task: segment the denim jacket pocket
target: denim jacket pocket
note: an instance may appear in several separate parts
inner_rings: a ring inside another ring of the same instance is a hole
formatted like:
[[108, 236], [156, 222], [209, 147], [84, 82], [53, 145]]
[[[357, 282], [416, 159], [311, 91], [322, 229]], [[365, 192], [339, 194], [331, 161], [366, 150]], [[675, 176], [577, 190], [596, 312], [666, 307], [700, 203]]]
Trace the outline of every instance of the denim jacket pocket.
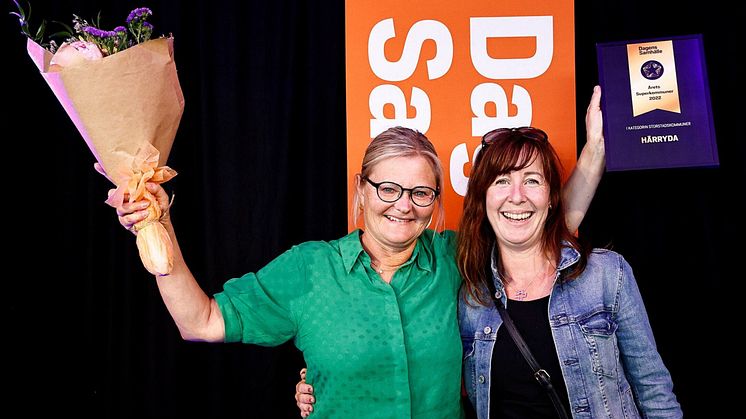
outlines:
[[619, 325], [614, 320], [612, 312], [604, 309], [591, 312], [578, 318], [578, 323], [583, 335], [592, 359], [593, 367], [593, 371], [598, 374], [610, 377], [616, 377], [618, 354], [618, 347], [615, 333]]

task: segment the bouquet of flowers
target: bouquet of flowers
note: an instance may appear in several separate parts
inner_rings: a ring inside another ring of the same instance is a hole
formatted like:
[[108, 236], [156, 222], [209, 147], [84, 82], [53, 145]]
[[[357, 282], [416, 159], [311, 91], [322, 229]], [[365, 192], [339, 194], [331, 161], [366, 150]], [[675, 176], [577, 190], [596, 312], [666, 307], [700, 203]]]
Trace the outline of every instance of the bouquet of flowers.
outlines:
[[19, 10], [14, 14], [19, 20], [22, 33], [27, 36], [27, 51], [51, 89], [86, 142], [98, 162], [97, 169], [116, 185], [116, 191], [105, 201], [111, 206], [121, 205], [127, 194], [130, 202], [145, 199], [151, 202], [148, 218], [134, 226], [141, 260], [148, 272], [164, 275], [170, 273], [173, 263], [172, 244], [166, 230], [159, 221], [162, 214], [154, 196], [145, 189], [145, 182], [166, 182], [177, 174], [165, 165], [183, 112], [184, 100], [177, 75], [173, 55], [173, 37], [150, 39], [154, 28], [146, 19], [152, 15], [151, 9], [139, 8], [132, 11], [126, 19], [126, 27], [119, 26], [108, 32], [75, 16], [73, 28], [68, 28], [66, 41], [58, 47], [54, 41], [47, 43], [43, 40], [44, 22], [32, 36], [28, 22], [29, 15], [14, 1]]

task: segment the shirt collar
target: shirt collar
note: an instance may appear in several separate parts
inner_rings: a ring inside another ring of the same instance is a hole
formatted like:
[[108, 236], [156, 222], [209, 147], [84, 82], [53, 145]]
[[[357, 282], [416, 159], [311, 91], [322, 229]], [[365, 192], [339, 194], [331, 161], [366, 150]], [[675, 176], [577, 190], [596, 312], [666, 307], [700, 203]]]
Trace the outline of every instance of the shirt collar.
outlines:
[[[357, 229], [339, 240], [339, 248], [345, 270], [348, 274], [351, 272], [356, 262], [362, 257], [368, 258], [368, 255], [363, 256], [364, 252], [360, 238], [362, 231]], [[408, 262], [413, 260], [421, 270], [432, 272], [432, 267], [431, 263], [433, 257], [429, 248], [422, 243], [423, 240], [433, 240], [431, 232], [427, 229], [417, 240], [414, 251]], [[360, 263], [366, 263], [364, 260]]]
[[[418, 239], [412, 256], [421, 270], [432, 272], [432, 262], [434, 258], [432, 253], [434, 250], [433, 242], [438, 239], [434, 231], [426, 229]], [[423, 245], [423, 240], [427, 240], [430, 244], [430, 246]]]
[[498, 272], [497, 265], [496, 249], [496, 245], [494, 242], [490, 253], [491, 257], [490, 258], [490, 266], [492, 274], [492, 279], [496, 290], [503, 290], [503, 283]]
[[350, 273], [355, 263], [363, 252], [363, 248], [360, 239], [361, 230], [357, 229], [339, 240], [339, 247], [344, 267], [346, 272]]
[[580, 253], [574, 248], [570, 246], [568, 242], [564, 242], [561, 251], [560, 260], [558, 270], [563, 270], [576, 263], [577, 263], [580, 258]]

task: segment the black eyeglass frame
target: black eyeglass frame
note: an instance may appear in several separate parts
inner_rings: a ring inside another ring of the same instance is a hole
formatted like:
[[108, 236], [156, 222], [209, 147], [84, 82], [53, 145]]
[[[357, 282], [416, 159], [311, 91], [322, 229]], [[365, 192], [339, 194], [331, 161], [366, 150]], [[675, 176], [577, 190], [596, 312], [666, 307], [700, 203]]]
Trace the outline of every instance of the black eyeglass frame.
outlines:
[[[413, 188], [405, 188], [395, 182], [387, 181], [379, 182], [377, 183], [366, 177], [361, 177], [375, 188], [378, 198], [387, 203], [393, 203], [399, 200], [405, 192], [409, 192], [409, 198], [412, 203], [417, 206], [423, 208], [431, 206], [436, 200], [440, 193], [439, 189], [434, 189], [428, 186], [416, 186]], [[416, 189], [426, 189], [433, 192], [433, 198], [431, 202], [426, 205], [421, 205], [416, 202], [415, 201], [412, 194]], [[389, 200], [382, 198], [380, 192], [380, 186], [386, 184], [390, 184], [399, 188], [399, 194], [395, 199]]]

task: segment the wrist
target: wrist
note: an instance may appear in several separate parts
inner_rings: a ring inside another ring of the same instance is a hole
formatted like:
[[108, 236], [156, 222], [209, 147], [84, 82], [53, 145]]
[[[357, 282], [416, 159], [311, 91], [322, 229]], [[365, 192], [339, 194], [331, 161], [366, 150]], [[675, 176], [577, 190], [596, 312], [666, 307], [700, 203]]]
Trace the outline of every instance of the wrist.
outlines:
[[599, 159], [603, 159], [605, 156], [605, 142], [603, 136], [600, 136], [596, 138], [586, 137], [586, 143], [583, 148], [582, 153], [586, 153], [590, 155], [589, 157], [594, 160]]

